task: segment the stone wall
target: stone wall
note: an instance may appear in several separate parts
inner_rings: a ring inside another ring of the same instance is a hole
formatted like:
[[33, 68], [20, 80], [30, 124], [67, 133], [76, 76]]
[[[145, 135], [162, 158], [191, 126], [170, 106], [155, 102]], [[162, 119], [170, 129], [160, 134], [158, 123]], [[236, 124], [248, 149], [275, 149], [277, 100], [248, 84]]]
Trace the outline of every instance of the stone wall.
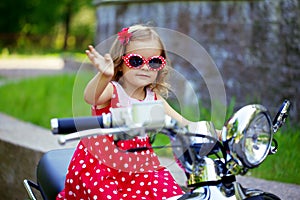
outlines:
[[[235, 96], [236, 107], [249, 103], [260, 103], [265, 105], [274, 113], [278, 108], [282, 101], [287, 98], [292, 100], [294, 106], [290, 116], [295, 123], [300, 117], [298, 112], [300, 99], [299, 93], [300, 79], [300, 4], [298, 0], [221, 1], [118, 1], [96, 0], [94, 2], [97, 7], [97, 31], [96, 40], [97, 44], [116, 34], [123, 27], [138, 23], [150, 23], [154, 26], [175, 30], [187, 35], [203, 46], [216, 64], [222, 76], [226, 92], [227, 104]], [[172, 62], [175, 69], [180, 72], [193, 87], [203, 104], [209, 106], [209, 93], [203, 78], [191, 70], [187, 70], [189, 63], [185, 60], [173, 56]]]

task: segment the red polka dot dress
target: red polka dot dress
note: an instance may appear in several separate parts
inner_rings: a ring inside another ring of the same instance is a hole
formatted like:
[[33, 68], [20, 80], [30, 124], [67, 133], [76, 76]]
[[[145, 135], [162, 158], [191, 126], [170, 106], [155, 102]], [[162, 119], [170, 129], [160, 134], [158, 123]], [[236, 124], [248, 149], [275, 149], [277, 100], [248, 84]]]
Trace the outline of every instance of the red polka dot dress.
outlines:
[[[64, 190], [57, 195], [57, 200], [68, 199], [98, 199], [102, 200], [109, 199], [117, 200], [128, 199], [145, 199], [150, 200], [155, 199], [165, 199], [174, 196], [184, 193], [175, 181], [170, 173], [165, 167], [161, 166], [157, 156], [151, 148], [133, 152], [125, 151], [129, 149], [141, 147], [151, 147], [149, 136], [142, 137], [138, 136], [128, 140], [114, 140], [114, 136], [110, 135], [108, 136], [96, 136], [82, 139], [78, 145], [71, 160], [66, 177], [65, 186]], [[114, 91], [110, 106], [102, 109], [93, 108], [93, 114], [99, 114], [109, 111], [109, 107], [123, 107], [128, 106], [136, 100], [129, 97], [118, 83], [112, 82], [114, 87]], [[156, 100], [155, 93], [147, 89], [147, 94], [144, 101]]]

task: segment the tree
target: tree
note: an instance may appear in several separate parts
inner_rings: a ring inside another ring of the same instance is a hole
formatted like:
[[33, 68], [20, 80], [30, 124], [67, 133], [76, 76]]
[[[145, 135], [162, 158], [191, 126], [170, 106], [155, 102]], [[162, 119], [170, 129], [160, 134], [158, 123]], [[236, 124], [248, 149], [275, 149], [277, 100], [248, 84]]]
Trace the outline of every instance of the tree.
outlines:
[[72, 19], [77, 12], [84, 6], [91, 6], [91, 0], [52, 0], [52, 2], [40, 0], [28, 0], [24, 1], [10, 0], [2, 0], [0, 4], [0, 11], [4, 20], [0, 20], [0, 47], [8, 46], [13, 47], [20, 45], [20, 40], [25, 41], [25, 44], [36, 45], [41, 45], [41, 41], [44, 37], [44, 46], [53, 45], [53, 40], [60, 34], [59, 27], [63, 27], [64, 40], [62, 48], [65, 50], [68, 46], [68, 41]]

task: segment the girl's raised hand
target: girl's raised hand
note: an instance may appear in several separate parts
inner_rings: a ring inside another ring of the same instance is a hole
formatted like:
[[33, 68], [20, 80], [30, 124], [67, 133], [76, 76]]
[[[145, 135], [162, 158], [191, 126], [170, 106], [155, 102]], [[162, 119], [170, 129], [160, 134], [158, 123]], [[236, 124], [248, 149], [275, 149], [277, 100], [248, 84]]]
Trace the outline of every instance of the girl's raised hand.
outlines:
[[112, 77], [114, 74], [114, 67], [112, 59], [110, 55], [111, 54], [106, 54], [103, 56], [97, 52], [97, 50], [91, 45], [89, 45], [88, 48], [90, 49], [86, 50], [86, 52], [87, 55], [90, 60], [95, 68], [103, 75], [108, 77]]

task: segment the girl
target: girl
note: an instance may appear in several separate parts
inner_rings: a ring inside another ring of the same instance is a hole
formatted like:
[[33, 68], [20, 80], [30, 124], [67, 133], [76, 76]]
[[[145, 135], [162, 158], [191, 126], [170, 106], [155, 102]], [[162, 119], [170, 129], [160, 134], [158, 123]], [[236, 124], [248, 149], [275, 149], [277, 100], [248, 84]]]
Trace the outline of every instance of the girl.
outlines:
[[[65, 184], [65, 188], [57, 197], [57, 199], [113, 199], [117, 200], [126, 199], [166, 199], [183, 193], [167, 169], [161, 166], [157, 157], [151, 147], [150, 140], [148, 136], [116, 141], [112, 135], [85, 138], [80, 141], [77, 147], [69, 166]], [[167, 60], [167, 56], [163, 44], [158, 35], [152, 28], [141, 25], [134, 25], [119, 32], [117, 37], [113, 44], [109, 54], [102, 56], [91, 45], [86, 52], [88, 57], [98, 72], [86, 87], [84, 95], [85, 101], [92, 105], [92, 111], [93, 115], [98, 115], [110, 112], [110, 108], [127, 107], [135, 102], [161, 100], [164, 104], [166, 114], [177, 120], [183, 125], [187, 125], [191, 123], [175, 111], [166, 101], [163, 97], [167, 95], [167, 85], [165, 81], [169, 66]], [[137, 147], [148, 147], [150, 149], [132, 153], [125, 151], [128, 149]]]

